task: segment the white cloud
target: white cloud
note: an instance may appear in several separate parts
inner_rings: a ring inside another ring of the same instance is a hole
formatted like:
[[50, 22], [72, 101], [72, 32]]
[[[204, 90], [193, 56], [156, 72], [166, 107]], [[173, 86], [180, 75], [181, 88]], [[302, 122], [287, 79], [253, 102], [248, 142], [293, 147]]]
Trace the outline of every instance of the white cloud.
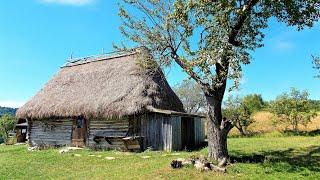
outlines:
[[278, 41], [275, 43], [275, 47], [278, 49], [283, 50], [290, 50], [294, 48], [295, 46], [296, 45], [292, 42], [288, 41]]
[[80, 6], [91, 4], [96, 0], [39, 0], [44, 3], [58, 4], [65, 5]]
[[0, 100], [0, 106], [3, 107], [20, 108], [18, 107], [20, 107], [24, 104], [26, 103], [22, 101], [4, 101]]

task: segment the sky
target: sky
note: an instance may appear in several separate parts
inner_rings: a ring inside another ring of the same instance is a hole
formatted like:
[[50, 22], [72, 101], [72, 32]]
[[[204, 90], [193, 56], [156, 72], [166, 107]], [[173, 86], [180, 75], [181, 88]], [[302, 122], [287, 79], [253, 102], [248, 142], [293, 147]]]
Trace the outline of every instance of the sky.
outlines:
[[[70, 56], [77, 57], [99, 54], [103, 50], [109, 52], [113, 51], [112, 43], [127, 42], [122, 36], [118, 28], [121, 22], [118, 16], [117, 0], [0, 0], [0, 106], [15, 107], [20, 107], [39, 91], [48, 80], [54, 75]], [[298, 32], [292, 27], [288, 27], [271, 19], [269, 28], [265, 30], [266, 36], [264, 42], [265, 46], [252, 52], [252, 62], [243, 68], [243, 77], [240, 88], [236, 93], [242, 95], [254, 93], [261, 94], [265, 100], [271, 100], [283, 92], [288, 91], [292, 86], [302, 90], [307, 88], [311, 99], [320, 99], [320, 79], [313, 78], [316, 72], [312, 69], [311, 54], [320, 54], [320, 23], [316, 24], [315, 27]], [[169, 84], [173, 86], [179, 83], [187, 77], [176, 64], [166, 71]]]

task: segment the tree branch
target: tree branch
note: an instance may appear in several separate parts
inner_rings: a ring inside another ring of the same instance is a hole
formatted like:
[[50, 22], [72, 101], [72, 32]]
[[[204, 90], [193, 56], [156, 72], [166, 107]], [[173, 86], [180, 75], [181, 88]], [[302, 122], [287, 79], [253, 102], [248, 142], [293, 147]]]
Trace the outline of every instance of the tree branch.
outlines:
[[189, 69], [186, 63], [182, 61], [180, 57], [177, 55], [176, 51], [172, 48], [171, 56], [180, 67], [193, 79], [198, 83], [199, 83], [203, 90], [205, 90], [208, 94], [211, 91], [210, 88], [209, 84], [202, 81], [200, 77], [193, 71]]
[[237, 21], [233, 27], [232, 27], [228, 37], [229, 37], [228, 40], [229, 43], [235, 46], [238, 46], [242, 43], [237, 41], [236, 42], [236, 38], [241, 28], [245, 21], [249, 16], [251, 11], [255, 5], [260, 1], [258, 0], [249, 0], [244, 6], [243, 4], [243, 9], [239, 16]]
[[228, 133], [234, 126], [231, 121], [230, 121], [225, 118], [224, 117], [221, 123], [220, 128], [222, 131], [225, 131], [225, 133]]

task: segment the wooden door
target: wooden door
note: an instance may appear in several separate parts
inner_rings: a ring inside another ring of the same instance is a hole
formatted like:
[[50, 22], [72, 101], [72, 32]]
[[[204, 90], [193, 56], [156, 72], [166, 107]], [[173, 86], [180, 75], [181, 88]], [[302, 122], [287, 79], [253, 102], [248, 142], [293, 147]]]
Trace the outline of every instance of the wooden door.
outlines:
[[186, 117], [182, 117], [181, 120], [181, 135], [182, 147], [183, 149], [192, 150], [194, 146], [194, 123], [193, 118]]
[[85, 147], [86, 143], [87, 131], [87, 123], [86, 119], [82, 118], [78, 117], [80, 118], [75, 119], [73, 122], [72, 140], [72, 146], [79, 147]]

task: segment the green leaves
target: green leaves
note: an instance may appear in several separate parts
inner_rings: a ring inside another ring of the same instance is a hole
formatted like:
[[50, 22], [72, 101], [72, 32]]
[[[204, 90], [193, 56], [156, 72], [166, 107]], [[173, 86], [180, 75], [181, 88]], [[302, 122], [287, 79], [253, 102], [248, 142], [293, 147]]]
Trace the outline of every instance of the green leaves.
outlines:
[[186, 111], [186, 112], [191, 113], [199, 113], [201, 110], [202, 112], [206, 111], [205, 107], [206, 107], [205, 99], [202, 91], [199, 85], [198, 85], [193, 81], [189, 79], [187, 80], [185, 80], [180, 84], [174, 87], [174, 90], [175, 92], [179, 97], [183, 104]]
[[320, 56], [312, 56], [313, 60], [313, 68], [318, 71], [318, 75], [317, 73], [315, 77], [320, 78]]
[[248, 100], [252, 95], [248, 95], [243, 98], [230, 96], [228, 98], [225, 102], [224, 105], [225, 106], [223, 112], [224, 117], [225, 117], [232, 122], [237, 129], [244, 135], [246, 134], [246, 130], [250, 124], [252, 124], [254, 121], [251, 117], [254, 108], [250, 106], [252, 106], [252, 102]]
[[5, 114], [0, 117], [0, 134], [6, 138], [7, 138], [9, 131], [13, 130], [14, 126], [16, 122], [14, 117], [8, 114]]
[[[123, 23], [120, 29], [123, 35], [130, 40], [136, 45], [147, 47], [160, 65], [171, 65], [171, 61], [175, 62], [197, 82], [201, 85], [205, 85], [210, 89], [222, 88], [227, 79], [232, 79], [236, 88], [239, 84], [239, 81], [242, 76], [242, 65], [249, 64], [251, 60], [250, 53], [257, 48], [262, 47], [264, 36], [263, 29], [267, 28], [269, 18], [273, 17], [291, 26], [296, 26], [299, 30], [305, 27], [312, 27], [313, 23], [319, 20], [319, 13], [320, 9], [319, 0], [288, 0], [284, 1], [266, 0], [226, 0], [220, 1], [196, 0], [168, 0], [164, 1], [154, 0], [124, 0], [120, 5], [119, 13]], [[218, 67], [222, 67], [220, 71]]]
[[291, 125], [293, 130], [298, 131], [298, 126], [299, 124], [303, 125], [307, 125], [311, 120], [311, 118], [315, 117], [316, 115], [315, 111], [311, 110], [313, 108], [312, 107], [308, 98], [309, 95], [307, 91], [300, 91], [294, 88], [292, 88], [289, 93], [285, 93], [277, 97], [275, 101], [271, 102], [270, 106], [271, 112], [275, 114], [277, 118], [276, 120], [280, 123], [284, 123], [290, 125]]

